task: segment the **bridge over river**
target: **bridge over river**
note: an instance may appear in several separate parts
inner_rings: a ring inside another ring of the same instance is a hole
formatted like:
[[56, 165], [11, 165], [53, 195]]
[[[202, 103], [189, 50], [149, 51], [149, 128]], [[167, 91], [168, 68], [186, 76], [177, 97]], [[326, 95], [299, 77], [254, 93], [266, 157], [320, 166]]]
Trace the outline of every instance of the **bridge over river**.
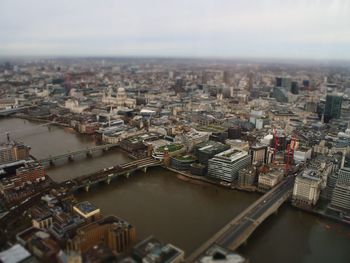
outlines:
[[209, 248], [213, 245], [218, 245], [233, 251], [243, 244], [260, 224], [269, 216], [278, 210], [279, 207], [291, 196], [294, 183], [294, 176], [287, 177], [277, 186], [265, 194], [246, 209], [233, 219], [220, 230], [186, 259], [186, 262], [194, 262]]
[[122, 176], [128, 177], [134, 172], [138, 170], [143, 170], [141, 171], [146, 172], [148, 167], [153, 167], [163, 165], [163, 163], [150, 157], [143, 158], [133, 161], [119, 165], [113, 166], [109, 168], [106, 168], [102, 170], [70, 180], [64, 182], [61, 184], [71, 185], [71, 191], [75, 191], [79, 189], [85, 189], [85, 191], [89, 191], [90, 187], [99, 183], [104, 182], [108, 184], [115, 178]]
[[105, 144], [92, 147], [84, 148], [86, 149], [81, 149], [74, 151], [69, 151], [69, 152], [53, 156], [49, 156], [45, 158], [40, 159], [36, 160], [40, 162], [43, 164], [47, 164], [54, 165], [56, 160], [66, 159], [70, 161], [73, 161], [75, 156], [81, 155], [85, 155], [88, 157], [92, 157], [94, 152], [101, 151], [107, 151], [114, 148], [119, 146], [119, 143], [115, 143], [113, 144]]

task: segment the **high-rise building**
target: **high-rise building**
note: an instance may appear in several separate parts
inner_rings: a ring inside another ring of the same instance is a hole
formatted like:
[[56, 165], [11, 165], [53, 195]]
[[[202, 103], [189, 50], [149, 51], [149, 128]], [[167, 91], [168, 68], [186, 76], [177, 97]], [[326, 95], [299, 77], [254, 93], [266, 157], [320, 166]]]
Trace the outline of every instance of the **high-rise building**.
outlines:
[[223, 83], [226, 83], [224, 84], [229, 85], [230, 83], [230, 72], [226, 71], [223, 71]]
[[341, 113], [342, 99], [343, 99], [342, 96], [336, 95], [327, 95], [326, 97], [326, 101], [324, 113], [325, 119], [327, 120], [334, 118], [340, 118]]
[[238, 172], [249, 165], [251, 161], [250, 155], [245, 151], [241, 151], [234, 149], [230, 149], [220, 153], [214, 156], [215, 157], [209, 160], [209, 164], [208, 173], [210, 177], [218, 178], [219, 179], [230, 182], [236, 182], [238, 178]]
[[294, 80], [291, 84], [291, 93], [294, 94], [299, 94], [299, 87], [297, 82], [295, 81]]

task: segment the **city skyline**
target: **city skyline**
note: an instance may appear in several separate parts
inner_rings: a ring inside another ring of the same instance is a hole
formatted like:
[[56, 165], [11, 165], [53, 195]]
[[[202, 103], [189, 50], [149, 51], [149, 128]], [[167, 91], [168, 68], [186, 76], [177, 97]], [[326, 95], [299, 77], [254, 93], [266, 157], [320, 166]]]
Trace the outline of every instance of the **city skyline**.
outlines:
[[167, 1], [130, 1], [126, 2], [105, 0], [101, 2], [87, 1], [49, 1], [37, 0], [33, 1], [1, 1], [0, 6], [0, 26], [2, 33], [0, 37], [0, 56], [141, 56], [174, 57], [241, 58], [303, 59], [350, 60], [350, 51], [350, 20], [348, 16], [350, 9], [350, 3], [346, 1], [269, 1], [180, 1], [173, 2]]

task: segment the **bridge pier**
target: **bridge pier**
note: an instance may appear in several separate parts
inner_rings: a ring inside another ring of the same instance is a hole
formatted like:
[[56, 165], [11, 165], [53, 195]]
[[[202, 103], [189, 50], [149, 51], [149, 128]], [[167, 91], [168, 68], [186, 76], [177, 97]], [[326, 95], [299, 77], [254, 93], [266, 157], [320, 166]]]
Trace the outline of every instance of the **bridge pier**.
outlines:
[[106, 181], [108, 185], [110, 184], [111, 180], [111, 178], [108, 178]]
[[130, 174], [130, 172], [127, 172], [125, 175], [127, 179], [129, 178]]
[[147, 167], [142, 168], [142, 170], [145, 174], [147, 172], [147, 168], [149, 167], [145, 166]]
[[50, 160], [49, 162], [50, 166], [55, 166], [55, 164], [53, 160]]
[[88, 150], [86, 154], [87, 157], [89, 158], [93, 157], [92, 156], [93, 151], [92, 150]]
[[74, 161], [74, 155], [69, 155], [68, 157], [68, 161], [70, 161], [70, 162]]
[[86, 192], [89, 192], [90, 186], [90, 184], [89, 184], [84, 187], [84, 188]]

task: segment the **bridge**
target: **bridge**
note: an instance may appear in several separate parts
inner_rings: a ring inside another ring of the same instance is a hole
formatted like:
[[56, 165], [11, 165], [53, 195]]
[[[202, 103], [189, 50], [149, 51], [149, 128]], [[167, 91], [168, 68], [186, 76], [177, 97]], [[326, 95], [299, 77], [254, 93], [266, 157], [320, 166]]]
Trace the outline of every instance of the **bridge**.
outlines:
[[267, 217], [276, 212], [281, 205], [291, 196], [294, 183], [294, 176], [289, 176], [283, 180], [280, 184], [261, 197], [227, 224], [212, 237], [189, 256], [186, 260], [186, 262], [194, 262], [208, 249], [215, 244], [233, 251], [246, 242], [249, 237], [254, 231]]
[[147, 158], [140, 159], [119, 165], [113, 166], [109, 168], [106, 168], [97, 172], [82, 176], [62, 183], [63, 184], [70, 187], [70, 191], [75, 191], [79, 189], [85, 189], [85, 191], [89, 191], [90, 187], [99, 183], [104, 182], [108, 184], [114, 179], [120, 176], [124, 176], [127, 178], [134, 172], [138, 170], [142, 170], [143, 172], [147, 172], [147, 168], [150, 167], [161, 166], [163, 163], [150, 157], [145, 157]]
[[119, 146], [119, 143], [115, 143], [111, 144], [105, 144], [93, 147], [89, 147], [85, 149], [82, 149], [74, 151], [69, 151], [69, 152], [53, 156], [50, 156], [42, 159], [36, 160], [43, 164], [47, 164], [48, 163], [53, 166], [55, 161], [62, 159], [66, 159], [70, 161], [73, 161], [76, 156], [85, 154], [88, 157], [92, 157], [94, 152], [101, 151], [107, 151], [111, 149]]
[[24, 111], [33, 107], [35, 106], [27, 106], [25, 107], [21, 107], [8, 109], [0, 110], [0, 117], [2, 117], [9, 116], [9, 115]]

